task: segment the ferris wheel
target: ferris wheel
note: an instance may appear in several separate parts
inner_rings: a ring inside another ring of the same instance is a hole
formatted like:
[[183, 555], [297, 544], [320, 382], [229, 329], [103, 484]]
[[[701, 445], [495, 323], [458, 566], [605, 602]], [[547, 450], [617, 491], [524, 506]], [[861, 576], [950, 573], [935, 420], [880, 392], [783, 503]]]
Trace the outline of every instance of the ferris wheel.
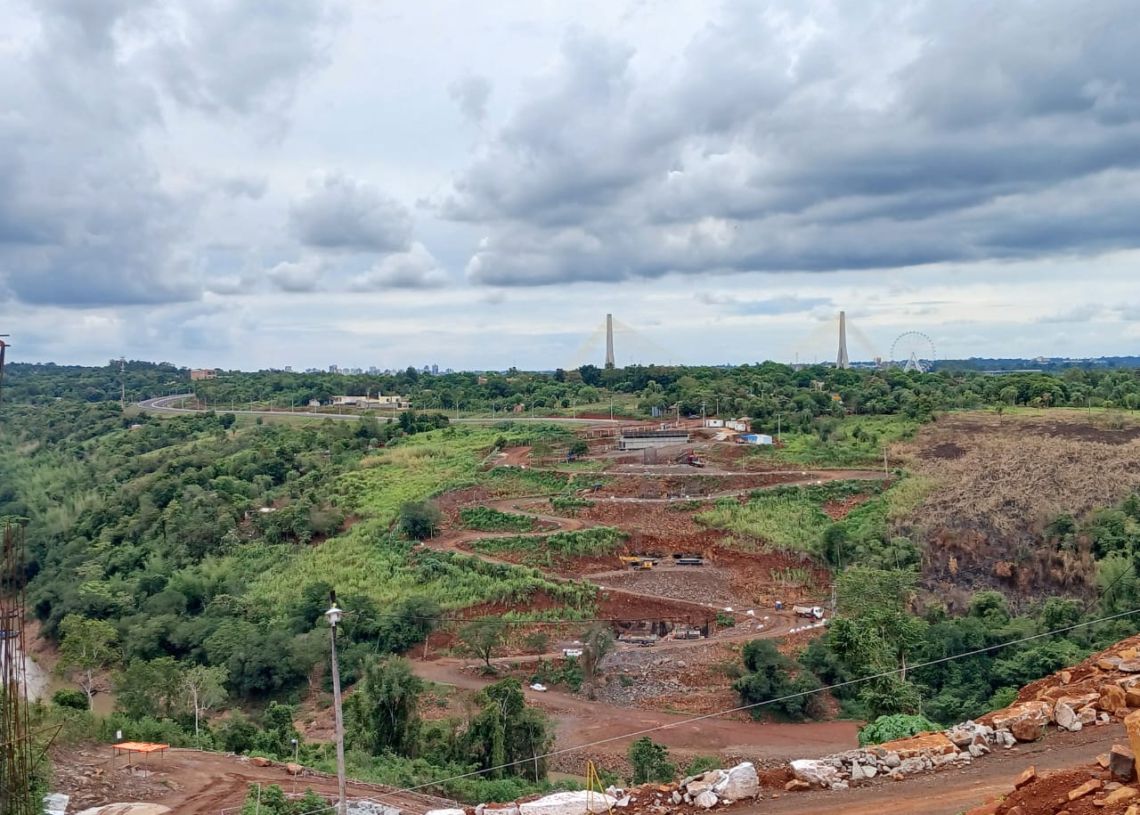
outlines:
[[908, 331], [898, 336], [892, 345], [890, 355], [891, 365], [901, 368], [905, 371], [912, 371], [925, 372], [930, 370], [937, 357], [935, 345], [928, 335], [918, 331]]

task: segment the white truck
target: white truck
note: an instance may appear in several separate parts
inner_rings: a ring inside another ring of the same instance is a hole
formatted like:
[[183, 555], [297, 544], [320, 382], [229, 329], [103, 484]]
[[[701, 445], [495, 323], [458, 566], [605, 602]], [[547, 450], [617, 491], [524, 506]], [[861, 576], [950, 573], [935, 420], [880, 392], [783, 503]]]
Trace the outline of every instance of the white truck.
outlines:
[[805, 617], [820, 620], [824, 618], [824, 612], [823, 608], [816, 606], [810, 607], [797, 605], [792, 608], [795, 615], [799, 617]]

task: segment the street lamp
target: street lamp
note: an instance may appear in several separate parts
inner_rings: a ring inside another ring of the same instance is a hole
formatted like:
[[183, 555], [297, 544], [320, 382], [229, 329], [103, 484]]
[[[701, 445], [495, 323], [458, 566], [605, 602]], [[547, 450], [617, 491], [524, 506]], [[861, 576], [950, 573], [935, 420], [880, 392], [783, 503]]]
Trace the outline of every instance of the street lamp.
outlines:
[[331, 662], [333, 686], [337, 758], [338, 790], [339, 799], [337, 815], [347, 815], [346, 781], [344, 747], [344, 731], [339, 669], [336, 645], [336, 627], [344, 611], [336, 606], [335, 592], [330, 592], [331, 607], [324, 613], [330, 625], [331, 643]]

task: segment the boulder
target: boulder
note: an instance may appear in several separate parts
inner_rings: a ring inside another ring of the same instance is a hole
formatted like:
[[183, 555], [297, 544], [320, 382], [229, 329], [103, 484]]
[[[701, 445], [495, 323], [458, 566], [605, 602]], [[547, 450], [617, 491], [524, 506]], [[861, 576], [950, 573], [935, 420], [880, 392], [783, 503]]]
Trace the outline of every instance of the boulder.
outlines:
[[1097, 711], [1090, 705], [1080, 708], [1077, 712], [1078, 717], [1083, 726], [1088, 726], [1096, 723], [1097, 717]]
[[1113, 776], [1127, 782], [1136, 777], [1135, 756], [1131, 748], [1123, 745], [1114, 744], [1109, 757], [1109, 769]]
[[250, 759], [251, 764], [256, 767], [263, 768], [271, 766], [272, 762], [265, 757], [255, 756]]
[[798, 791], [805, 791], [811, 789], [811, 784], [800, 779], [792, 779], [785, 784], [785, 791], [791, 792]]
[[1012, 731], [1015, 723], [1021, 721], [1031, 721], [1043, 727], [1052, 722], [1052, 703], [1036, 700], [1011, 706], [993, 714], [993, 725], [995, 729], [1008, 729]]
[[1030, 718], [1015, 721], [1011, 726], [1010, 730], [1015, 739], [1022, 742], [1029, 742], [1036, 741], [1044, 735], [1046, 723]]
[[901, 760], [898, 754], [893, 752], [887, 752], [883, 760], [885, 765], [891, 769], [899, 767]]
[[1063, 701], [1058, 701], [1054, 707], [1054, 715], [1057, 725], [1063, 729], [1074, 732], [1082, 729], [1083, 725], [1078, 716], [1076, 711], [1070, 705]]
[[728, 770], [723, 777], [715, 785], [713, 789], [720, 797], [736, 801], [757, 796], [760, 792], [759, 779], [754, 766], [751, 762], [744, 762]]
[[305, 768], [301, 765], [291, 762], [286, 764], [286, 769], [289, 774], [293, 776], [297, 776], [301, 775], [305, 772]]
[[719, 802], [718, 796], [712, 790], [706, 790], [694, 797], [693, 802], [694, 806], [704, 809], [710, 809]]
[[852, 764], [850, 775], [850, 781], [855, 782], [866, 780], [866, 775], [864, 769], [858, 762]]
[[1024, 770], [1014, 783], [1014, 788], [1018, 790], [1035, 781], [1037, 777], [1035, 766], [1031, 766]]
[[1102, 687], [1099, 699], [1095, 704], [1095, 707], [1102, 711], [1111, 712], [1126, 706], [1126, 695], [1124, 690], [1120, 686], [1113, 684], [1107, 684]]
[[943, 754], [951, 754], [957, 752], [955, 745], [944, 732], [928, 733], [907, 738], [887, 742], [879, 746], [883, 749], [896, 754], [903, 760], [910, 757]]
[[820, 787], [829, 787], [840, 779], [838, 771], [831, 765], [819, 760], [802, 759], [792, 761], [790, 765], [795, 778]]
[[878, 773], [878, 769], [873, 765], [870, 765], [863, 767], [863, 772], [867, 780], [875, 778]]
[[1140, 708], [1140, 688], [1130, 687], [1125, 690], [1125, 697], [1127, 706], [1131, 708]]
[[691, 796], [695, 796], [706, 790], [711, 789], [726, 776], [723, 770], [718, 769], [714, 769], [700, 775], [685, 779], [681, 784]]
[[604, 812], [616, 802], [611, 796], [585, 790], [554, 793], [539, 799], [519, 805], [519, 815], [583, 815]]
[[1099, 779], [1092, 779], [1074, 789], [1069, 792], [1067, 797], [1070, 802], [1077, 800], [1087, 795], [1100, 789], [1104, 785]]
[[1131, 659], [1124, 660], [1116, 667], [1119, 671], [1127, 673], [1140, 673], [1140, 659], [1133, 658]]
[[1110, 793], [1104, 800], [1105, 806], [1111, 806], [1129, 801], [1140, 795], [1140, 791], [1132, 787], [1122, 787]]

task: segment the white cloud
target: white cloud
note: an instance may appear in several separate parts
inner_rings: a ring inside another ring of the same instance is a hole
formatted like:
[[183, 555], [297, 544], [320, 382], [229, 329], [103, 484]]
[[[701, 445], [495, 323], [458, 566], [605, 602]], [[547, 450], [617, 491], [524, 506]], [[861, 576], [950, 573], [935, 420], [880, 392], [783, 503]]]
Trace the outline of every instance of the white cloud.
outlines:
[[375, 291], [389, 289], [431, 289], [447, 286], [450, 282], [450, 278], [422, 244], [414, 243], [408, 252], [389, 255], [381, 260], [368, 270], [354, 278], [349, 285], [353, 291]]

